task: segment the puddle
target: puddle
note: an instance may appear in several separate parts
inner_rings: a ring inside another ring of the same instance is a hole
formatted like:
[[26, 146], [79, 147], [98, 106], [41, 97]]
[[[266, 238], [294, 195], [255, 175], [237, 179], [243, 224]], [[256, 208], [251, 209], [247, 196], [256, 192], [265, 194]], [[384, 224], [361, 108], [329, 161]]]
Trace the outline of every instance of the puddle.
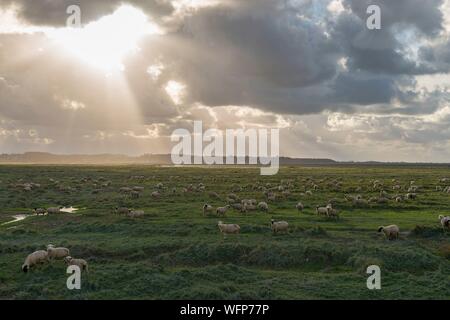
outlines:
[[22, 221], [29, 217], [30, 216], [34, 216], [34, 215], [18, 214], [20, 215], [15, 215], [11, 217], [14, 219], [14, 220], [6, 222], [1, 224], [3, 227], [3, 225], [7, 225], [17, 222]]

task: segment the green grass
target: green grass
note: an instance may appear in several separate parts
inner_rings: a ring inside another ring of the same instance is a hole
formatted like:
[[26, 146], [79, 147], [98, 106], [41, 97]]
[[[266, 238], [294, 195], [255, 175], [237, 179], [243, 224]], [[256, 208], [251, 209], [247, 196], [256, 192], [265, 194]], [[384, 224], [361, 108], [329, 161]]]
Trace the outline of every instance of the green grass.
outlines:
[[[114, 167], [91, 166], [0, 166], [0, 224], [10, 220], [12, 215], [31, 212], [34, 207], [69, 206], [84, 208], [76, 213], [34, 217], [12, 224], [0, 226], [0, 299], [450, 299], [450, 232], [443, 232], [436, 217], [440, 214], [448, 215], [450, 207], [450, 194], [434, 191], [439, 179], [450, 176], [450, 170], [445, 168], [403, 167], [341, 167], [325, 168], [283, 167], [277, 176], [261, 177], [257, 168], [179, 168], [132, 166]], [[256, 183], [278, 185], [284, 180], [292, 180], [291, 197], [271, 204], [269, 213], [256, 212], [244, 215], [232, 210], [222, 220], [227, 223], [239, 223], [242, 234], [222, 237], [217, 228], [218, 217], [202, 217], [201, 207], [205, 202], [221, 207], [235, 184], [245, 186], [244, 190], [236, 193], [242, 198], [264, 199], [262, 192], [250, 187]], [[72, 257], [87, 259], [91, 273], [83, 276], [82, 291], [67, 291], [65, 267], [61, 260], [23, 274], [20, 269], [26, 256], [35, 250], [42, 249], [49, 243], [70, 248]], [[344, 199], [344, 194], [358, 194], [353, 190], [358, 186], [364, 187], [360, 193], [366, 199], [379, 193], [370, 188], [372, 180], [384, 181], [386, 191], [392, 194], [393, 177], [404, 187], [412, 180], [422, 187], [417, 200], [355, 208]], [[382, 272], [382, 290], [371, 291], [366, 288], [366, 267], [372, 264], [380, 265]], [[315, 205], [324, 205], [334, 197], [342, 218], [336, 221], [315, 215]], [[399, 241], [386, 241], [376, 230], [379, 225], [397, 224], [403, 232]], [[145, 210], [145, 216], [133, 219], [113, 214], [112, 210], [119, 205]], [[272, 235], [269, 226], [271, 218], [289, 221], [291, 233], [284, 235]], [[144, 186], [145, 190], [139, 199], [134, 200], [119, 193], [119, 188], [126, 186]], [[180, 189], [189, 185], [205, 184], [207, 191], [183, 194]], [[312, 179], [320, 188], [311, 197], [299, 195], [309, 188], [306, 178]], [[160, 181], [166, 186], [162, 198], [155, 201], [150, 195]], [[41, 187], [28, 192], [14, 185], [26, 182], [40, 183]], [[341, 191], [332, 191], [326, 184], [337, 178], [342, 184]], [[93, 181], [102, 177], [112, 183], [104, 188]], [[294, 207], [299, 199], [305, 206], [304, 212], [298, 213]], [[223, 200], [213, 200], [208, 195], [209, 190], [217, 192]], [[129, 177], [144, 175], [144, 180], [134, 180]], [[73, 188], [69, 191], [61, 190], [60, 186]], [[81, 182], [84, 177], [92, 178], [87, 182]], [[175, 186], [177, 194], [170, 194]], [[55, 185], [50, 178], [60, 182]]]

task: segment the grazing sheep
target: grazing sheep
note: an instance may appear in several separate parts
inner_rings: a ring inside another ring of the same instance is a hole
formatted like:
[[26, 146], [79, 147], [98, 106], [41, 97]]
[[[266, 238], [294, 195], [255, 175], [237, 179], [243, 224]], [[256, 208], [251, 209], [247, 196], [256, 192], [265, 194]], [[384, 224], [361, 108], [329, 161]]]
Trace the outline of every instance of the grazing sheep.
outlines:
[[219, 229], [221, 233], [225, 236], [227, 234], [239, 234], [240, 232], [240, 226], [236, 224], [225, 224], [221, 221], [219, 221], [218, 224]]
[[143, 192], [144, 191], [144, 187], [136, 186], [134, 188], [133, 186], [133, 191], [139, 192]]
[[48, 246], [47, 244], [47, 249], [48, 257], [49, 259], [53, 259], [64, 258], [70, 255], [69, 249], [61, 247], [59, 247], [55, 248], [53, 245], [49, 244]]
[[257, 206], [259, 210], [266, 212], [270, 211], [269, 210], [269, 207], [267, 203], [265, 202], [261, 202], [257, 204], [259, 205]]
[[324, 207], [316, 206], [316, 211], [317, 215], [327, 215], [330, 208], [328, 207]]
[[417, 198], [417, 194], [415, 193], [408, 193], [406, 196], [407, 199], [410, 200], [415, 200]]
[[395, 199], [396, 202], [399, 203], [403, 201], [403, 197], [399, 196], [398, 195]]
[[218, 207], [216, 210], [216, 214], [219, 216], [225, 216], [225, 215], [227, 211], [230, 207], [230, 205], [228, 205], [224, 207]]
[[289, 225], [286, 221], [275, 221], [273, 218], [271, 221], [271, 228], [274, 234], [278, 233], [279, 232], [284, 232], [288, 233]]
[[213, 212], [213, 208], [212, 206], [208, 204], [204, 204], [203, 209], [203, 216], [205, 216]]
[[64, 258], [65, 263], [70, 266], [71, 265], [75, 265], [79, 267], [81, 271], [85, 271], [88, 272], [88, 264], [86, 260], [82, 259], [75, 259], [70, 256], [66, 256], [68, 257]]
[[368, 204], [368, 201], [364, 199], [354, 199], [353, 201], [353, 205], [356, 206], [360, 207], [365, 206], [369, 205]]
[[309, 190], [305, 192], [305, 195], [310, 196], [314, 195], [313, 194], [312, 191]]
[[302, 202], [298, 202], [296, 205], [296, 209], [299, 211], [303, 211], [304, 209], [304, 204], [303, 206]]
[[116, 211], [117, 214], [129, 214], [130, 211], [132, 211], [128, 208], [124, 207], [117, 207], [115, 211]]
[[40, 208], [35, 208], [33, 212], [34, 214], [39, 215], [45, 215], [47, 212], [47, 210]]
[[138, 199], [140, 197], [140, 193], [137, 191], [132, 191], [131, 194], [131, 198], [134, 199]]
[[127, 187], [123, 187], [119, 189], [119, 192], [122, 193], [130, 193], [132, 190], [133, 192], [132, 188]]
[[257, 206], [252, 204], [244, 203], [243, 206], [244, 208], [244, 212], [253, 211], [257, 210]]
[[159, 199], [161, 196], [160, 192], [156, 191], [155, 191], [151, 193], [152, 198], [157, 199]]
[[48, 208], [47, 211], [48, 214], [57, 214], [61, 213], [61, 211], [62, 207], [50, 207], [52, 208]]
[[330, 218], [339, 219], [339, 211], [337, 209], [331, 208], [330, 208], [327, 213], [327, 216]]
[[47, 251], [41, 250], [38, 251], [34, 252], [27, 256], [23, 265], [22, 266], [22, 271], [26, 273], [27, 272], [33, 267], [36, 265], [50, 261], [49, 260]]
[[392, 240], [398, 239], [399, 235], [399, 227], [396, 225], [391, 225], [389, 226], [385, 226], [387, 227], [381, 226], [379, 227], [378, 232], [383, 232], [387, 239]]
[[131, 211], [127, 214], [128, 216], [133, 218], [140, 217], [144, 216], [145, 212], [142, 210], [133, 210]]
[[447, 229], [448, 230], [450, 230], [450, 216], [447, 216], [439, 215], [439, 219], [444, 231]]

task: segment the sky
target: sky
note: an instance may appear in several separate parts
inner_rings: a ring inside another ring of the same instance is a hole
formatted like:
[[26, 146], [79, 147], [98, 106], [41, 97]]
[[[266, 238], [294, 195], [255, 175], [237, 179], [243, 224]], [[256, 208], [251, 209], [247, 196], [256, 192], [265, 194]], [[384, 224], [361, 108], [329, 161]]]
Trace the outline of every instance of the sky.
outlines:
[[[40, 151], [64, 154], [118, 153], [122, 154], [169, 153], [174, 144], [170, 142], [171, 133], [178, 128], [192, 129], [193, 121], [201, 120], [205, 128], [231, 129], [240, 128], [280, 128], [280, 153], [284, 156], [362, 161], [450, 162], [450, 0], [96, 0], [0, 0], [0, 153], [16, 153]], [[381, 10], [381, 30], [369, 30], [366, 26], [367, 6], [377, 4]], [[77, 4], [81, 9], [81, 28], [67, 27], [67, 7]]]

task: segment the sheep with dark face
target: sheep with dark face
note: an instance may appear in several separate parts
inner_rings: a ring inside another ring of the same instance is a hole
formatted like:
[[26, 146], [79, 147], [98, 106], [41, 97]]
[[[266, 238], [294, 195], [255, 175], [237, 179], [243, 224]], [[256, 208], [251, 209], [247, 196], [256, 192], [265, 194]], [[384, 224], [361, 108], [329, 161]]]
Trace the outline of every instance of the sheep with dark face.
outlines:
[[219, 216], [225, 216], [225, 215], [227, 211], [230, 207], [230, 205], [229, 205], [222, 207], [218, 207], [216, 210], [216, 214]]
[[203, 216], [207, 216], [207, 215], [212, 213], [213, 212], [213, 208], [212, 206], [208, 204], [204, 204], [203, 209]]
[[34, 252], [27, 256], [23, 265], [22, 266], [22, 271], [26, 273], [27, 272], [33, 267], [37, 265], [45, 263], [49, 261], [49, 259], [47, 251], [41, 250]]
[[289, 226], [288, 222], [284, 221], [275, 221], [273, 218], [271, 221], [271, 228], [274, 234], [276, 234], [280, 232], [288, 233], [289, 229]]
[[269, 211], [269, 207], [267, 203], [265, 202], [260, 202], [257, 207], [258, 207], [258, 209], [264, 212], [268, 212]]
[[378, 228], [378, 232], [383, 232], [385, 236], [388, 240], [393, 240], [398, 239], [399, 235], [399, 227], [396, 225], [391, 225], [384, 227], [385, 226], [381, 226]]
[[450, 216], [447, 216], [439, 215], [439, 219], [441, 224], [444, 231], [446, 230], [450, 230]]

